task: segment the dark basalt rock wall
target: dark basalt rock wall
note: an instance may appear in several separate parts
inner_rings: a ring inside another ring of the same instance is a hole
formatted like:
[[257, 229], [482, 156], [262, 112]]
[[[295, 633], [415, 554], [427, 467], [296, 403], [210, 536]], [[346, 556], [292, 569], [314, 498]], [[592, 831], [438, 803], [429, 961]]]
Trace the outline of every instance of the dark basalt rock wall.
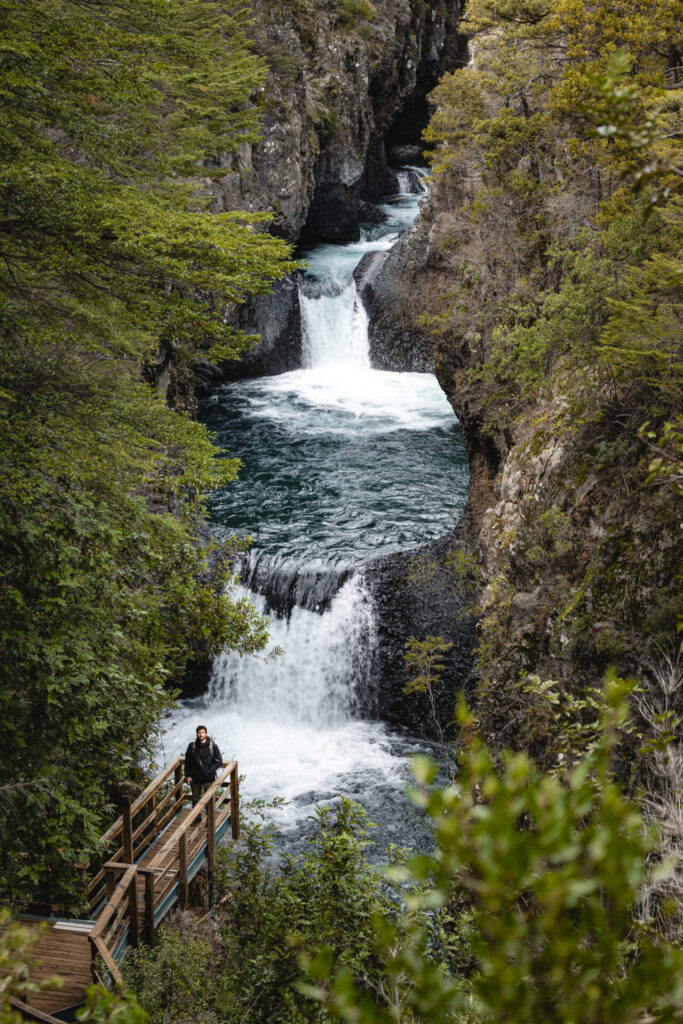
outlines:
[[370, 317], [369, 330], [371, 364], [378, 369], [402, 371], [434, 372], [433, 342], [427, 330], [416, 321], [415, 311], [424, 307], [421, 303], [426, 279], [425, 270], [428, 241], [419, 221], [417, 226], [392, 250], [377, 273], [362, 282], [363, 298]]
[[[285, 23], [282, 12], [265, 0], [252, 0], [255, 16], [255, 45], [272, 67], [263, 102], [262, 139], [225, 158], [220, 183], [205, 182], [213, 192], [215, 210], [273, 211], [270, 231], [293, 242], [306, 243], [357, 241], [361, 222], [367, 216], [368, 204], [397, 189], [397, 178], [387, 159], [385, 138], [390, 137], [394, 146], [409, 146], [413, 159], [420, 146], [420, 132], [427, 122], [427, 96], [444, 70], [455, 67], [463, 47], [457, 28], [461, 6], [452, 0], [437, 0], [428, 6], [420, 0], [376, 0], [373, 20], [341, 25], [336, 5], [321, 5], [306, 15], [296, 13]], [[270, 300], [257, 300], [235, 316], [264, 341], [241, 361], [223, 364], [217, 374], [200, 367], [202, 381], [229, 380], [278, 372], [301, 364], [294, 331], [296, 312], [287, 290], [276, 288]], [[392, 153], [400, 160], [400, 149]]]
[[464, 545], [465, 526], [461, 525], [451, 534], [417, 550], [386, 556], [368, 563], [365, 568], [366, 578], [375, 604], [377, 620], [377, 643], [373, 692], [364, 710], [393, 725], [404, 727], [414, 734], [433, 737], [437, 733], [431, 717], [428, 696], [422, 693], [404, 694], [404, 687], [408, 677], [405, 666], [406, 641], [411, 635], [422, 639], [428, 635], [437, 635], [454, 644], [445, 656], [442, 677], [434, 688], [436, 712], [442, 726], [450, 730], [454, 721], [454, 694], [466, 690], [474, 665], [475, 621], [469, 613], [465, 596], [453, 588], [446, 589], [410, 581], [408, 575], [417, 555], [427, 556], [430, 561], [442, 561], [453, 547]]

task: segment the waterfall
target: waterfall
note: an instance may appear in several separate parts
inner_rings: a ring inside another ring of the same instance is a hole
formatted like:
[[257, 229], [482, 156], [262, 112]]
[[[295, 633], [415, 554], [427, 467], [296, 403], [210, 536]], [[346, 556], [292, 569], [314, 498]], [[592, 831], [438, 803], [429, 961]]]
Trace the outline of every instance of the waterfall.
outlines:
[[[270, 623], [270, 643], [285, 650], [274, 662], [258, 656], [243, 657], [231, 652], [222, 654], [214, 664], [210, 693], [212, 704], [230, 703], [243, 715], [256, 719], [328, 727], [339, 724], [351, 716], [368, 688], [375, 634], [375, 624], [373, 607], [361, 573], [357, 573], [340, 588], [326, 613], [321, 615], [300, 607], [294, 607], [289, 618], [271, 618]], [[265, 598], [244, 590], [240, 596], [248, 597], [261, 614], [265, 609]]]
[[433, 375], [379, 371], [370, 366], [367, 314], [355, 285], [354, 270], [367, 252], [389, 249], [419, 214], [420, 172], [408, 168], [400, 181], [401, 192], [382, 205], [383, 223], [364, 226], [360, 242], [343, 245], [320, 245], [302, 254], [309, 264], [299, 281], [304, 367], [290, 372], [222, 387], [202, 407], [204, 421], [228, 454], [244, 460], [239, 479], [210, 498], [212, 524], [222, 536], [253, 534], [253, 545], [240, 564], [243, 587], [236, 592], [268, 617], [270, 646], [284, 649], [276, 659], [225, 652], [215, 660], [207, 697], [184, 702], [173, 715], [161, 744], [160, 759], [183, 751], [199, 721], [206, 723], [225, 757], [236, 757], [246, 777], [245, 796], [267, 799], [284, 796], [289, 805], [270, 809], [269, 817], [291, 836], [303, 836], [314, 805], [345, 793], [357, 799], [389, 830], [384, 839], [401, 843], [414, 834], [402, 791], [410, 775], [406, 755], [416, 749], [413, 741], [374, 719], [373, 687], [379, 630], [362, 566], [365, 559], [418, 545], [449, 532], [463, 509], [467, 494], [466, 457], [462, 451], [463, 474], [458, 470], [458, 425], [453, 412]]
[[396, 172], [399, 188], [399, 193], [403, 195], [412, 194], [412, 178], [409, 170], [400, 170]]
[[299, 297], [302, 321], [304, 359], [306, 367], [311, 368], [334, 365], [340, 363], [352, 363], [360, 367], [370, 368], [368, 332], [368, 317], [356, 288], [355, 282], [352, 277], [350, 281], [337, 295], [322, 294], [312, 297], [306, 294], [306, 283], [302, 284]]

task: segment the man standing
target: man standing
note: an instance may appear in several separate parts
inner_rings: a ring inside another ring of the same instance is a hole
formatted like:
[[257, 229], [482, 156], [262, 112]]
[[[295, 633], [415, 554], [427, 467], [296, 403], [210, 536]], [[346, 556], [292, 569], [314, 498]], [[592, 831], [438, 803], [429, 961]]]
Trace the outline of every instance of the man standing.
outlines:
[[189, 744], [185, 756], [185, 781], [191, 785], [192, 803], [194, 807], [203, 793], [215, 779], [217, 772], [222, 768], [222, 756], [218, 747], [213, 739], [208, 738], [207, 730], [204, 725], [199, 725], [196, 730], [196, 739]]

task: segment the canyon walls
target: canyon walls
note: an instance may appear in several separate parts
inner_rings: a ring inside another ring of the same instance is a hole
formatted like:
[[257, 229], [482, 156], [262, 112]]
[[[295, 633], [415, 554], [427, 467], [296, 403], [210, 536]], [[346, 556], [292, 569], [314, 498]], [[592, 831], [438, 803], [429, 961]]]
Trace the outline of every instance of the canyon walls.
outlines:
[[[206, 183], [215, 193], [215, 210], [275, 211], [269, 230], [298, 245], [358, 240], [361, 220], [373, 219], [373, 202], [397, 190], [396, 166], [421, 157], [420, 135], [428, 120], [427, 96], [445, 69], [455, 67], [464, 57], [464, 43], [458, 31], [460, 3], [444, 0], [429, 5], [413, 0], [385, 0], [371, 5], [363, 0], [335, 0], [318, 6], [299, 0], [275, 4], [254, 0], [254, 46], [271, 67], [267, 85], [260, 99], [263, 138], [243, 146], [225, 158], [224, 175], [218, 185]], [[276, 286], [272, 295], [254, 298], [245, 309], [232, 311], [235, 327], [261, 335], [261, 341], [239, 361], [224, 363], [218, 372], [199, 362], [199, 380], [203, 383], [285, 371], [301, 364], [299, 314], [296, 293], [286, 282]]]
[[[675, 212], [651, 215], [626, 183], [639, 163], [603, 146], [572, 98], [584, 66], [571, 69], [565, 58], [578, 31], [583, 64], [606, 59], [600, 47], [618, 46], [631, 22], [572, 25], [547, 17], [548, 25], [513, 27], [503, 23], [474, 39], [470, 66], [445, 78], [434, 95], [438, 106], [427, 136], [436, 144], [434, 177], [421, 219], [369, 281], [373, 358], [378, 365], [416, 368], [431, 364], [460, 421], [470, 464], [469, 531], [471, 549], [478, 554], [483, 588], [478, 639], [478, 714], [490, 742], [529, 748], [542, 763], [553, 763], [553, 736], [559, 727], [533, 677], [554, 681], [561, 702], [597, 693], [610, 666], [623, 675], [653, 680], [675, 657], [681, 543], [675, 481], [659, 469], [676, 463], [675, 440], [665, 439], [681, 400], [675, 368], [681, 327], [675, 304], [675, 276], [648, 279], [648, 266], [670, 266], [680, 239]], [[681, 100], [666, 93], [665, 61], [634, 36], [630, 43], [641, 52], [643, 83], [660, 95], [675, 119]], [[556, 46], [554, 61], [542, 65], [538, 37]], [[595, 72], [588, 70], [581, 86], [588, 96]], [[654, 329], [653, 286], [662, 327]]]

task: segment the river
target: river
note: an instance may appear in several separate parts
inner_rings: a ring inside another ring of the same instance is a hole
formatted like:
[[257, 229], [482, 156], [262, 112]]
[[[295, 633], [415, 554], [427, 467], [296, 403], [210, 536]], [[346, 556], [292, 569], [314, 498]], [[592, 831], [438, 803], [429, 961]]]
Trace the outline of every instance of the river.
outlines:
[[182, 752], [199, 722], [205, 722], [225, 756], [239, 760], [243, 801], [281, 797], [287, 802], [266, 812], [279, 828], [281, 844], [292, 852], [302, 848], [315, 804], [346, 795], [359, 801], [379, 825], [374, 836], [377, 853], [390, 843], [420, 847], [427, 841], [420, 819], [404, 795], [410, 776], [410, 755], [430, 748], [428, 744], [362, 715], [372, 678], [376, 619], [362, 564], [372, 557], [418, 546], [451, 530], [465, 507], [468, 481], [467, 461], [455, 416], [433, 374], [380, 372], [370, 366], [367, 315], [357, 292], [352, 272], [367, 251], [388, 250], [417, 217], [420, 196], [408, 191], [416, 175], [405, 173], [398, 178], [406, 191], [383, 204], [384, 222], [366, 227], [358, 244], [321, 245], [300, 254], [310, 265], [300, 282], [304, 367], [289, 373], [222, 386], [201, 404], [199, 414], [228, 455], [243, 460], [239, 480], [211, 497], [211, 523], [219, 536], [251, 534], [253, 542], [242, 576], [252, 586], [240, 588], [270, 620], [271, 643], [285, 650], [275, 661], [225, 653], [216, 660], [206, 697], [182, 703], [166, 722], [160, 758]]

